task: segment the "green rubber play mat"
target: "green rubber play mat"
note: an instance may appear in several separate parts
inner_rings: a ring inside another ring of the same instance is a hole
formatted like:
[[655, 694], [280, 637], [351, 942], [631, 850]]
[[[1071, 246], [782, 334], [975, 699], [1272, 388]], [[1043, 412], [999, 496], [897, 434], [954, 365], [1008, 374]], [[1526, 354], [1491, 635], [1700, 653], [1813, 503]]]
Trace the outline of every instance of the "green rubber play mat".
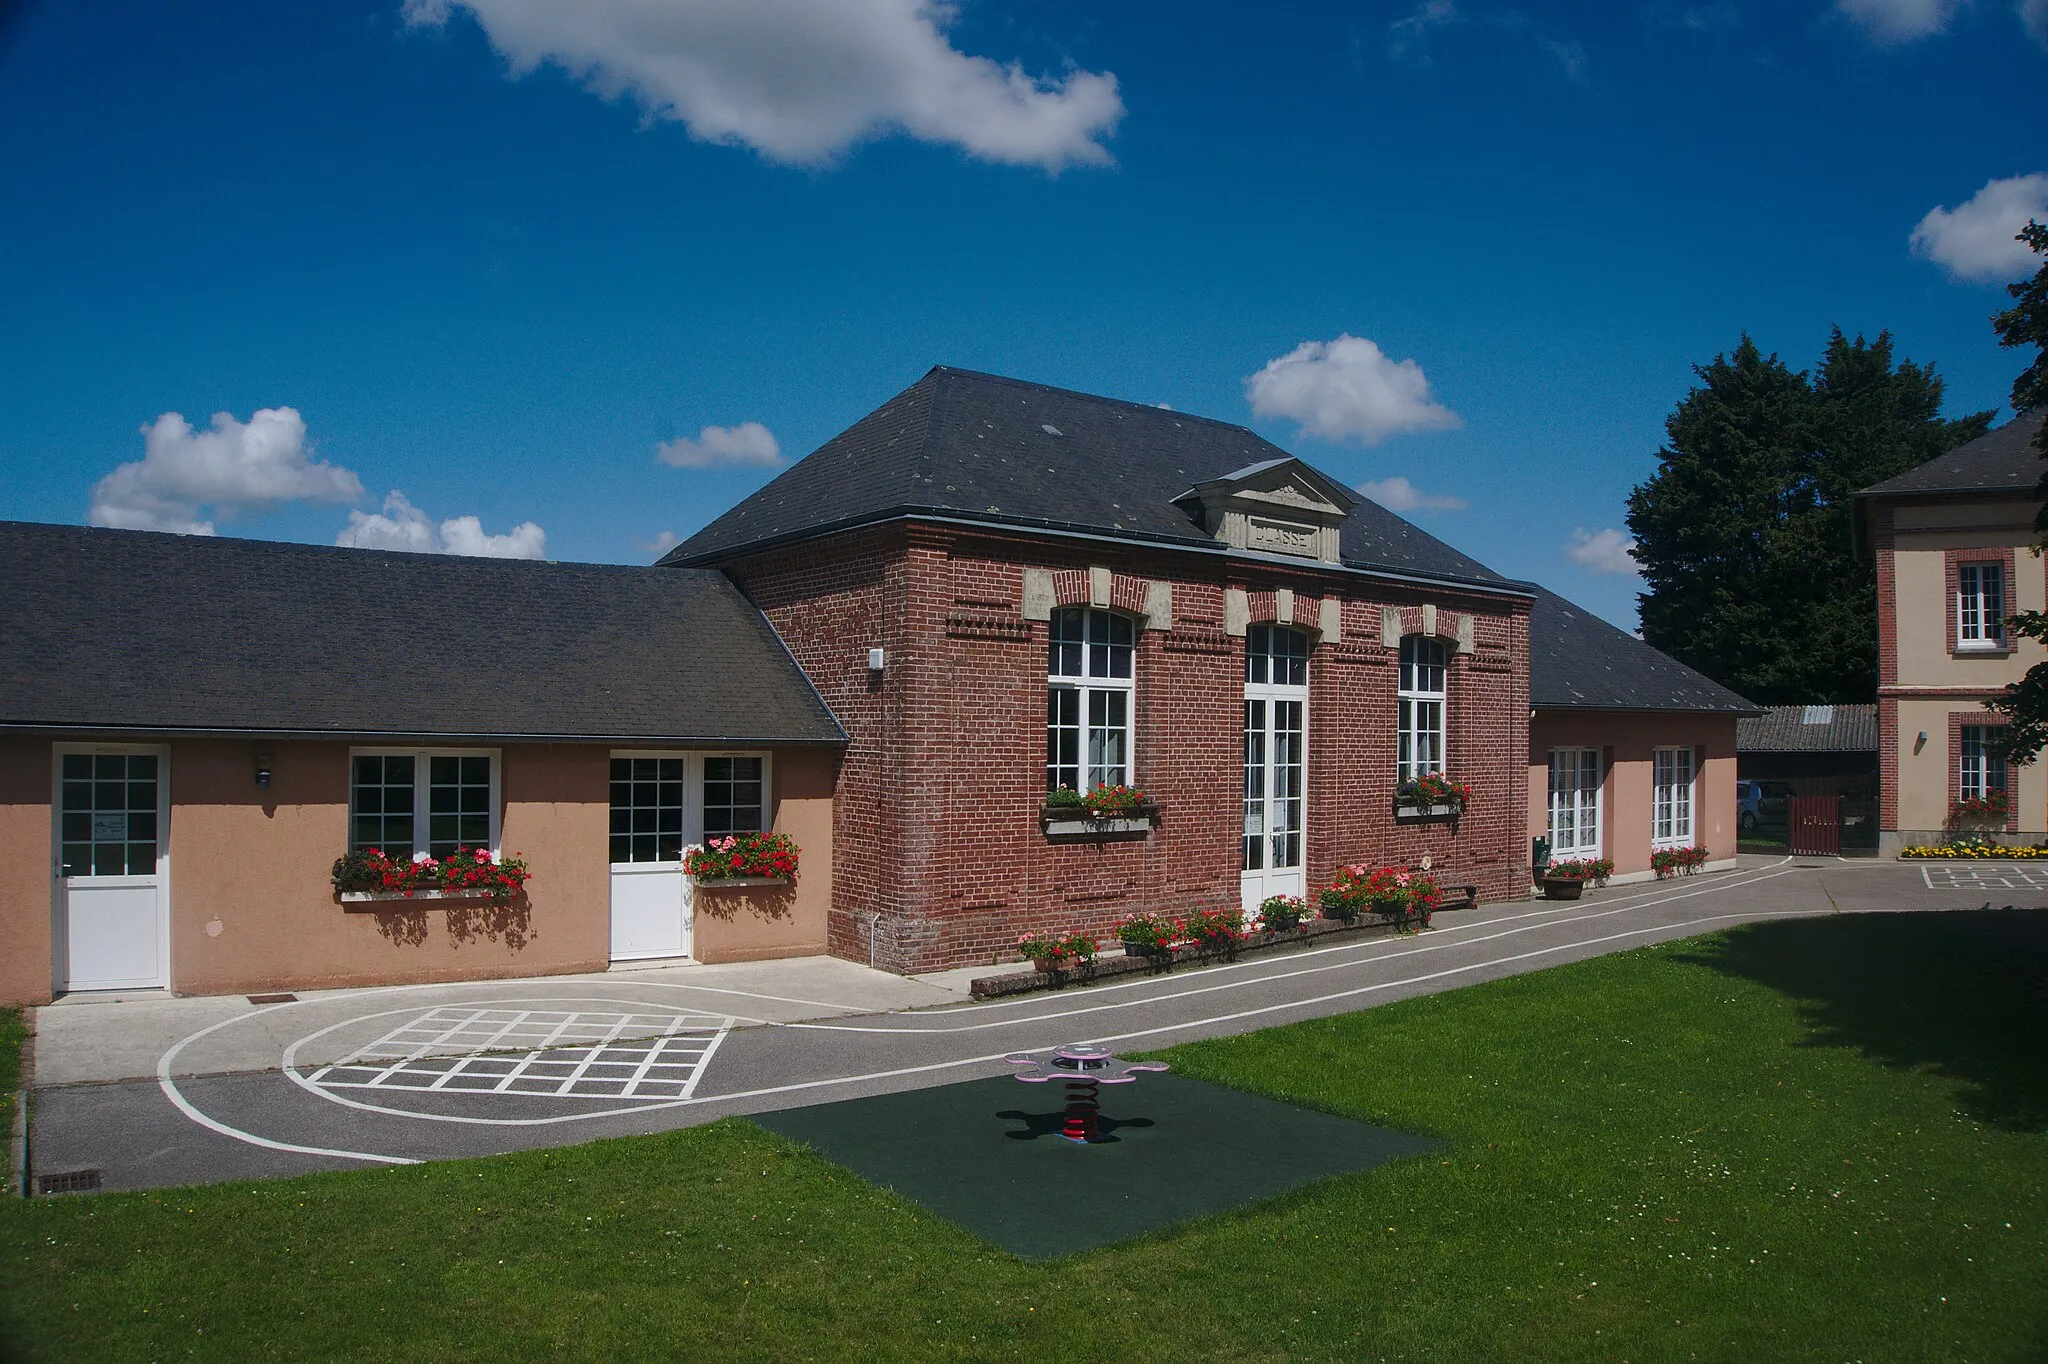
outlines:
[[1060, 1137], [1064, 1098], [1057, 1084], [1022, 1084], [1009, 1076], [763, 1114], [751, 1119], [1020, 1257], [1042, 1258], [1095, 1248], [1198, 1217], [1236, 1209], [1324, 1177], [1363, 1171], [1438, 1147], [1433, 1140], [1303, 1108], [1168, 1073], [1101, 1089], [1101, 1141], [1083, 1146]]

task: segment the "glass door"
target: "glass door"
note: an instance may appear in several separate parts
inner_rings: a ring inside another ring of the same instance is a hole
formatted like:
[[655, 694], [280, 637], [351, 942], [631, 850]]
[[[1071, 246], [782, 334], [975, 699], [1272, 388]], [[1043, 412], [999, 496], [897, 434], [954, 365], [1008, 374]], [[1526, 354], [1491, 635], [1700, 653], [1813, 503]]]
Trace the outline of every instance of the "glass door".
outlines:
[[1243, 817], [1241, 849], [1241, 907], [1251, 915], [1267, 897], [1278, 895], [1302, 896], [1305, 892], [1305, 722], [1308, 639], [1302, 631], [1260, 625], [1247, 631], [1247, 672], [1243, 716]]
[[58, 753], [57, 829], [59, 890], [54, 964], [57, 988], [69, 991], [156, 988], [168, 986], [167, 870], [163, 836], [166, 820], [165, 759], [155, 751], [98, 751]]
[[686, 773], [687, 759], [680, 755], [619, 755], [610, 759], [611, 957], [614, 961], [686, 956], [691, 950], [691, 894], [682, 866], [685, 849], [696, 841]]

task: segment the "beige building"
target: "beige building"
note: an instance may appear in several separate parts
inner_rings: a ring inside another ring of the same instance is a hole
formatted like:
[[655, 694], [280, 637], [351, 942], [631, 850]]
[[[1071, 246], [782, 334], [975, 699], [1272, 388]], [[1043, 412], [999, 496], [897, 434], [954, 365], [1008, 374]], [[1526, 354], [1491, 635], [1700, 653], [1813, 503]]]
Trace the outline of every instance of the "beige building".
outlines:
[[[2048, 656], [2040, 644], [2011, 639], [2003, 621], [2016, 612], [2048, 609], [2048, 566], [2036, 550], [2034, 487], [2045, 469], [2033, 444], [2044, 414], [2033, 411], [1910, 472], [1858, 493], [1858, 539], [1876, 561], [1879, 628], [1880, 851], [1888, 855], [1909, 844], [1942, 842], [1960, 832], [1975, 832], [2004, 841], [2034, 843], [2048, 838], [2048, 766], [2008, 765], [1987, 747], [2004, 719], [1982, 704]], [[1961, 802], [1986, 799], [2007, 805], [2003, 816], [1964, 813]]]

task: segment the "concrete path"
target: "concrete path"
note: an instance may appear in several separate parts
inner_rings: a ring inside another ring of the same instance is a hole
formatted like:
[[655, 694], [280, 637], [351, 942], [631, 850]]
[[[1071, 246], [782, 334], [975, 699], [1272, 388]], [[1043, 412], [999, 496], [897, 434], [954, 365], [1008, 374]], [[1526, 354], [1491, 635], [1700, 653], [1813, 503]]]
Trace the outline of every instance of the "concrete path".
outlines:
[[1428, 934], [1366, 940], [982, 1004], [963, 1002], [968, 972], [905, 980], [832, 959], [324, 993], [269, 1007], [218, 999], [61, 1003], [39, 1011], [31, 1163], [39, 1176], [95, 1168], [110, 1190], [456, 1157], [663, 1130], [716, 1118], [1000, 1074], [1004, 1054], [1087, 1039], [1126, 1052], [1323, 1016], [1756, 920], [1830, 914], [2048, 903], [2048, 879], [2001, 866], [1927, 871], [1915, 864], [1747, 858], [1737, 872], [1592, 892], [1575, 904], [1528, 902], [1440, 914]]

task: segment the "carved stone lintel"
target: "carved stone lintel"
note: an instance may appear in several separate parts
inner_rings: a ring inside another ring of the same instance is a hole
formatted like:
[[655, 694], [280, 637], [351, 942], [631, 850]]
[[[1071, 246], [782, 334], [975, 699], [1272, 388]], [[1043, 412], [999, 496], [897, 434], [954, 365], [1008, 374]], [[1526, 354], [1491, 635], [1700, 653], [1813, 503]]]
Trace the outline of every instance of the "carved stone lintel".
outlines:
[[1275, 622], [1282, 625], [1290, 625], [1294, 623], [1294, 608], [1295, 600], [1293, 590], [1282, 587], [1275, 591]]
[[1421, 608], [1421, 633], [1425, 636], [1435, 636], [1437, 632], [1438, 616], [1437, 608], [1432, 604], [1424, 604]]
[[1245, 637], [1249, 622], [1249, 604], [1246, 590], [1239, 588], [1226, 588], [1224, 592], [1224, 634], [1236, 637]]
[[1055, 600], [1052, 571], [1045, 569], [1027, 568], [1023, 570], [1022, 616], [1025, 621], [1049, 621]]
[[1321, 602], [1319, 626], [1322, 640], [1326, 644], [1339, 642], [1343, 639], [1342, 626], [1343, 611], [1341, 600], [1334, 597], [1324, 597]]
[[1114, 575], [1108, 567], [1092, 566], [1088, 570], [1089, 592], [1089, 605], [1098, 608], [1105, 608], [1111, 605], [1113, 589]]
[[1169, 631], [1173, 630], [1173, 588], [1170, 582], [1153, 580], [1147, 582], [1144, 597], [1144, 627], [1152, 630]]

